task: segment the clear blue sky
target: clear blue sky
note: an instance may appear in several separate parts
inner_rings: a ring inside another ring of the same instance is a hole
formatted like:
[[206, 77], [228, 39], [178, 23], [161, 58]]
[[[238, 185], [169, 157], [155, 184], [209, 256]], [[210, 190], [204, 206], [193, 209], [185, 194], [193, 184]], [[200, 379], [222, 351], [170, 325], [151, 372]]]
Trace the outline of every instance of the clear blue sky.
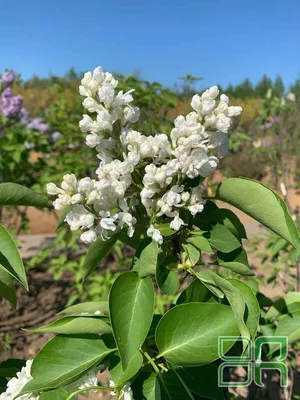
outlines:
[[178, 76], [188, 73], [205, 76], [203, 85], [237, 83], [248, 76], [255, 82], [265, 73], [274, 78], [277, 73], [281, 74], [286, 84], [291, 83], [300, 73], [300, 0], [116, 0], [2, 0], [0, 30], [0, 71], [6, 68], [14, 69], [26, 79], [35, 73], [41, 76], [46, 76], [50, 73], [62, 75], [72, 65], [79, 71], [89, 70], [99, 65], [110, 71], [117, 71], [127, 74], [139, 69], [143, 78], [170, 86], [177, 82]]

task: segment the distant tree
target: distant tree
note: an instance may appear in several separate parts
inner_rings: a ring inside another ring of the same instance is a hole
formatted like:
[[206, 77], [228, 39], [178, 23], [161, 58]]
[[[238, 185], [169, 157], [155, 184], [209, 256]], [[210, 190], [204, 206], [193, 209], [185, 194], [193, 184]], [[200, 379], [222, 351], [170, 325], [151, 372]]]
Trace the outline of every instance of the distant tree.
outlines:
[[184, 76], [180, 76], [179, 79], [183, 81], [182, 91], [182, 95], [184, 96], [188, 96], [195, 93], [196, 92], [195, 85], [196, 82], [201, 80], [204, 78], [200, 76], [195, 76], [191, 74], [187, 74]]
[[261, 98], [265, 97], [266, 93], [267, 93], [268, 89], [272, 88], [272, 81], [265, 73], [257, 84], [255, 88], [255, 93], [256, 97], [260, 97]]
[[254, 91], [253, 86], [251, 82], [247, 77], [245, 80], [235, 87], [234, 93], [236, 98], [242, 98], [240, 99], [246, 98], [250, 98], [254, 96]]
[[79, 80], [79, 77], [74, 67], [72, 67], [65, 73], [64, 77], [66, 80], [70, 82]]
[[296, 101], [300, 101], [300, 75], [298, 79], [296, 79], [296, 80], [290, 87], [290, 91], [294, 93], [296, 97]]
[[235, 90], [234, 86], [230, 83], [227, 87], [224, 92], [229, 96], [231, 97], [235, 97]]
[[283, 81], [280, 75], [277, 75], [274, 82], [273, 87], [273, 91], [274, 95], [275, 95], [279, 97], [283, 96], [285, 91], [285, 86]]

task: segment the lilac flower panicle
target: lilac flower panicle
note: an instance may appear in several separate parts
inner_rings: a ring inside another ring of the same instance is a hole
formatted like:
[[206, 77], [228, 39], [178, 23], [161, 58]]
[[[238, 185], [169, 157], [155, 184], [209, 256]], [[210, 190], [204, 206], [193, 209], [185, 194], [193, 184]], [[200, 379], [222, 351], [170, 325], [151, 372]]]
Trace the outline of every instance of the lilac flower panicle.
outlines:
[[50, 130], [50, 126], [47, 124], [45, 122], [42, 118], [38, 117], [39, 118], [34, 118], [28, 123], [27, 128], [29, 129], [33, 129], [38, 131], [41, 133], [45, 133], [49, 131]]
[[15, 96], [13, 94], [11, 89], [7, 88], [2, 92], [0, 100], [0, 108], [4, 116], [14, 118], [18, 118], [21, 110], [23, 106], [23, 97], [19, 95]]
[[1, 76], [0, 80], [2, 84], [3, 87], [6, 88], [10, 87], [15, 79], [16, 76], [15, 76], [14, 72], [10, 71], [11, 72], [6, 72]]

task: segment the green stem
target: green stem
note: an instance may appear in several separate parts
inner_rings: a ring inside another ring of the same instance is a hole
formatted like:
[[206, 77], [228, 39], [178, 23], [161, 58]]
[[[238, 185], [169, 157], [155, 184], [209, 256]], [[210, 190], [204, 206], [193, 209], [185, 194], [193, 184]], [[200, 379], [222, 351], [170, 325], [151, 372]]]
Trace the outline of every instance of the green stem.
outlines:
[[197, 278], [198, 278], [197, 273], [192, 269], [194, 268], [190, 267], [188, 268], [187, 269], [187, 270], [189, 273]]
[[158, 373], [160, 372], [157, 366], [154, 361], [149, 354], [145, 351], [140, 350], [141, 352], [147, 359], [157, 374]]
[[114, 392], [117, 390], [114, 388], [113, 388], [102, 386], [90, 386], [92, 387], [82, 388], [84, 389], [79, 389], [76, 391], [70, 394], [66, 399], [66, 400], [70, 400], [74, 398], [76, 395], [93, 390], [104, 390]]

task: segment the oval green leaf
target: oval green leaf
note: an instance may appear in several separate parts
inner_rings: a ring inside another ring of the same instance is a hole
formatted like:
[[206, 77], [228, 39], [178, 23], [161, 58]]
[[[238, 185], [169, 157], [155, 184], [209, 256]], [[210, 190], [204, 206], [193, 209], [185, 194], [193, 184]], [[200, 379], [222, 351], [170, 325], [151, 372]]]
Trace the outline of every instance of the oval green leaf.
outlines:
[[229, 253], [235, 250], [241, 246], [240, 242], [233, 233], [223, 225], [219, 223], [217, 223], [211, 227], [211, 229], [209, 233], [208, 241], [210, 245], [214, 247], [218, 250], [225, 253]]
[[[156, 342], [160, 353], [158, 357], [163, 357], [172, 364], [180, 366], [196, 366], [211, 363], [219, 357], [218, 352], [218, 336], [239, 336], [239, 330], [233, 313], [230, 307], [221, 304], [205, 303], [189, 303], [176, 306], [169, 311], [163, 316], [158, 325], [156, 331]], [[234, 344], [228, 341], [228, 342], [225, 352]]]
[[171, 369], [166, 372], [161, 374], [158, 374], [157, 377], [159, 383], [160, 389], [160, 395], [157, 399], [166, 400], [194, 400], [194, 398], [188, 387], [177, 372], [176, 370]]
[[107, 355], [116, 350], [115, 348], [107, 347], [106, 342], [102, 336], [97, 335], [85, 337], [63, 336], [58, 335], [48, 342], [37, 355], [34, 359], [31, 369], [31, 374], [33, 379], [26, 384], [22, 391], [24, 393], [53, 389], [64, 386], [78, 378], [85, 372], [102, 361]]
[[0, 265], [0, 296], [4, 298], [10, 302], [15, 308], [17, 304], [17, 302], [16, 291], [13, 278], [12, 277], [9, 273], [7, 273], [5, 269]]
[[71, 316], [62, 318], [49, 324], [38, 328], [32, 328], [27, 330], [32, 332], [49, 333], [53, 333], [60, 334], [68, 335], [97, 334], [104, 334], [111, 333], [111, 327], [100, 317], [75, 317]]
[[89, 314], [94, 314], [99, 311], [104, 314], [108, 314], [109, 310], [108, 303], [108, 299], [104, 299], [102, 300], [91, 302], [86, 302], [73, 305], [63, 310], [59, 313], [57, 314], [78, 314], [82, 313]]
[[153, 239], [150, 243], [142, 241], [135, 254], [134, 259], [134, 263], [133, 270], [136, 271], [141, 278], [151, 274], [155, 275], [158, 257], [158, 245]]
[[251, 338], [254, 340], [257, 332], [260, 315], [260, 307], [256, 297], [252, 289], [246, 283], [241, 281], [237, 279], [227, 279], [231, 284], [240, 291], [244, 299], [246, 307], [246, 312], [244, 316], [246, 324], [250, 333]]
[[119, 356], [113, 355], [110, 357], [109, 372], [114, 383], [116, 387], [120, 388], [134, 376], [139, 371], [142, 366], [143, 359], [138, 352], [137, 355], [123, 372], [122, 364]]
[[286, 205], [278, 195], [269, 188], [256, 181], [244, 178], [229, 178], [222, 182], [218, 187], [216, 193], [216, 199], [221, 200], [241, 210], [289, 242], [296, 248], [300, 248], [300, 240], [299, 233], [287, 209]]
[[182, 291], [176, 302], [177, 305], [186, 303], [195, 302], [216, 302], [216, 300], [211, 291], [207, 289], [207, 288], [199, 279], [195, 279], [186, 289]]
[[66, 400], [70, 393], [62, 389], [56, 389], [50, 391], [42, 392], [39, 397], [39, 400]]
[[230, 253], [227, 253], [217, 252], [217, 257], [218, 263], [219, 265], [231, 270], [236, 273], [246, 276], [251, 276], [255, 275], [249, 268], [248, 257], [247, 259], [247, 254], [244, 249], [241, 247]]
[[30, 206], [48, 208], [52, 208], [52, 202], [46, 198], [32, 190], [24, 186], [14, 183], [0, 183], [0, 205], [15, 205]]
[[28, 290], [28, 285], [26, 277], [25, 269], [16, 244], [11, 236], [7, 230], [0, 223], [0, 264], [4, 271], [5, 271], [18, 281]]
[[222, 388], [218, 384], [218, 369], [216, 363], [212, 363], [204, 366], [187, 368], [181, 367], [175, 370], [178, 374], [193, 393], [206, 398], [214, 400], [224, 400], [224, 394]]
[[[300, 311], [295, 311], [297, 312], [294, 312], [289, 315], [285, 315], [278, 323], [274, 336], [280, 337], [281, 336], [288, 338], [287, 339], [288, 344], [290, 344], [299, 340], [300, 340]], [[280, 347], [280, 343], [275, 343], [270, 345], [270, 352], [269, 354], [273, 353], [279, 349]]]
[[[239, 288], [237, 288], [234, 286], [227, 280], [221, 277], [213, 271], [206, 271], [210, 275], [212, 279], [220, 290], [221, 290], [228, 300], [230, 304], [240, 330], [240, 334], [245, 337], [250, 338], [250, 333], [246, 324], [244, 320], [244, 316], [246, 307], [244, 298]], [[244, 346], [244, 350], [247, 343], [245, 341]]]
[[135, 357], [146, 338], [148, 332], [153, 318], [154, 294], [153, 283], [149, 277], [141, 279], [133, 272], [125, 272], [116, 279], [111, 289], [109, 297], [109, 306], [111, 323], [114, 335], [122, 362], [123, 370], [125, 370]]

